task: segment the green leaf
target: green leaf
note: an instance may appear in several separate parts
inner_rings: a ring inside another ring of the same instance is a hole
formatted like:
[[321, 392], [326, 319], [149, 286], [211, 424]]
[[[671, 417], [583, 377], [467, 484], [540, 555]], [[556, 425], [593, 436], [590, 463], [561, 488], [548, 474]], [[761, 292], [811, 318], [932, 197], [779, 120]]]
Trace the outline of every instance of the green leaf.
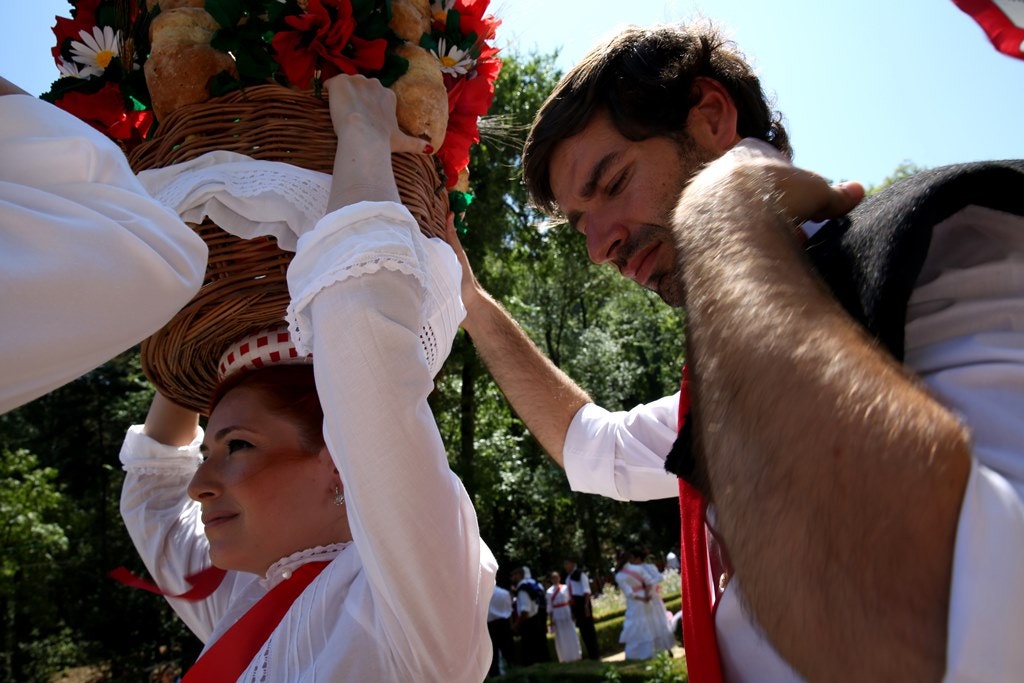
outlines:
[[217, 22], [221, 26], [225, 28], [234, 28], [241, 20], [244, 15], [243, 5], [242, 0], [205, 0], [205, 9]]

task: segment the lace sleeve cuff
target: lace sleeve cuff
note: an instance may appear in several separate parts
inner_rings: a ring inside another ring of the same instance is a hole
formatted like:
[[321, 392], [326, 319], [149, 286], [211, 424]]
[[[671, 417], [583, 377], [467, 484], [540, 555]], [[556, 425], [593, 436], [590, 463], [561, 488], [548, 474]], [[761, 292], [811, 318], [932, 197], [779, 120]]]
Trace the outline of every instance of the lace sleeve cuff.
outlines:
[[133, 425], [128, 431], [119, 456], [124, 470], [136, 474], [151, 474], [174, 475], [192, 474], [202, 461], [198, 450], [203, 438], [203, 430], [199, 427], [196, 437], [189, 445], [182, 447], [174, 447], [161, 444], [144, 434], [142, 425]]
[[425, 258], [416, 221], [404, 206], [390, 202], [361, 202], [340, 209], [323, 217], [314, 230], [300, 237], [297, 251], [288, 271], [288, 283], [292, 301], [287, 316], [293, 337], [300, 354], [310, 354], [313, 348], [312, 329], [309, 306], [316, 294], [335, 283], [384, 269], [401, 272], [413, 276], [426, 288]]

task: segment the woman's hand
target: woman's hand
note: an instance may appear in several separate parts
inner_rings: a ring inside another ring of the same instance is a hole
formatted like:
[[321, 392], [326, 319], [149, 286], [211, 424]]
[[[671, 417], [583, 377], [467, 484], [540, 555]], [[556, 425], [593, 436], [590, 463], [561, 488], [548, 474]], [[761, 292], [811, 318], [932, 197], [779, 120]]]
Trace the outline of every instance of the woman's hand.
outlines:
[[330, 109], [335, 131], [339, 137], [346, 135], [354, 128], [377, 139], [387, 139], [392, 152], [429, 153], [434, 150], [421, 139], [404, 133], [398, 126], [396, 115], [396, 97], [393, 91], [383, 86], [378, 80], [359, 75], [352, 76], [341, 74], [326, 81], [324, 85], [328, 92]]
[[328, 202], [328, 212], [363, 201], [401, 201], [393, 174], [391, 154], [395, 152], [423, 153], [429, 151], [423, 140], [406, 134], [399, 129], [395, 112], [396, 100], [394, 93], [381, 85], [379, 81], [360, 76], [339, 75], [326, 81], [332, 120], [338, 140], [330, 195]]

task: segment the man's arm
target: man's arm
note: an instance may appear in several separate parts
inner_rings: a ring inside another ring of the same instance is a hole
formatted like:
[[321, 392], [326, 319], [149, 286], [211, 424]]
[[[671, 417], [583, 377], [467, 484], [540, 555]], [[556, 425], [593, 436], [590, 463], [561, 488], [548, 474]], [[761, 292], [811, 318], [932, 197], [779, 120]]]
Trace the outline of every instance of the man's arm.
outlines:
[[512, 407], [556, 464], [564, 467], [562, 451], [569, 426], [579, 409], [592, 400], [583, 390], [541, 352], [503, 307], [479, 285], [455, 233], [453, 223], [449, 221], [447, 238], [455, 250], [463, 269], [462, 295], [467, 314], [462, 326], [470, 336], [481, 358]]
[[970, 466], [970, 448], [965, 428], [853, 322], [811, 273], [793, 237], [795, 220], [842, 215], [862, 197], [859, 186], [831, 187], [814, 175], [740, 149], [711, 164], [682, 194], [675, 216], [686, 296], [697, 445], [707, 467], [719, 527], [753, 613], [782, 655], [809, 680], [938, 680], [944, 671], [948, 598], [957, 518]]

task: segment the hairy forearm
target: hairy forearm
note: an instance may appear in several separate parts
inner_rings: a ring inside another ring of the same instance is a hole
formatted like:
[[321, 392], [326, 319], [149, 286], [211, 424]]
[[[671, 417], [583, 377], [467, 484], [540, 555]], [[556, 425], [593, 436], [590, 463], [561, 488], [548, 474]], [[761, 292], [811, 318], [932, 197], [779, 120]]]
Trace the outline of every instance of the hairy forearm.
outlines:
[[718, 522], [751, 609], [781, 653], [810, 680], [939, 680], [944, 666], [948, 593], [958, 512], [969, 469], [968, 440], [961, 425], [847, 316], [809, 271], [792, 236], [792, 221], [782, 213], [776, 197], [766, 195], [767, 178], [750, 169], [697, 181], [682, 197], [676, 215], [688, 314], [688, 352], [692, 370], [698, 447], [705, 461]]
[[582, 406], [590, 402], [588, 395], [542, 353], [499, 303], [480, 289], [475, 297], [466, 297], [467, 317], [463, 324], [484, 363], [514, 410], [553, 460], [563, 467], [563, 450], [566, 433], [573, 418]]

